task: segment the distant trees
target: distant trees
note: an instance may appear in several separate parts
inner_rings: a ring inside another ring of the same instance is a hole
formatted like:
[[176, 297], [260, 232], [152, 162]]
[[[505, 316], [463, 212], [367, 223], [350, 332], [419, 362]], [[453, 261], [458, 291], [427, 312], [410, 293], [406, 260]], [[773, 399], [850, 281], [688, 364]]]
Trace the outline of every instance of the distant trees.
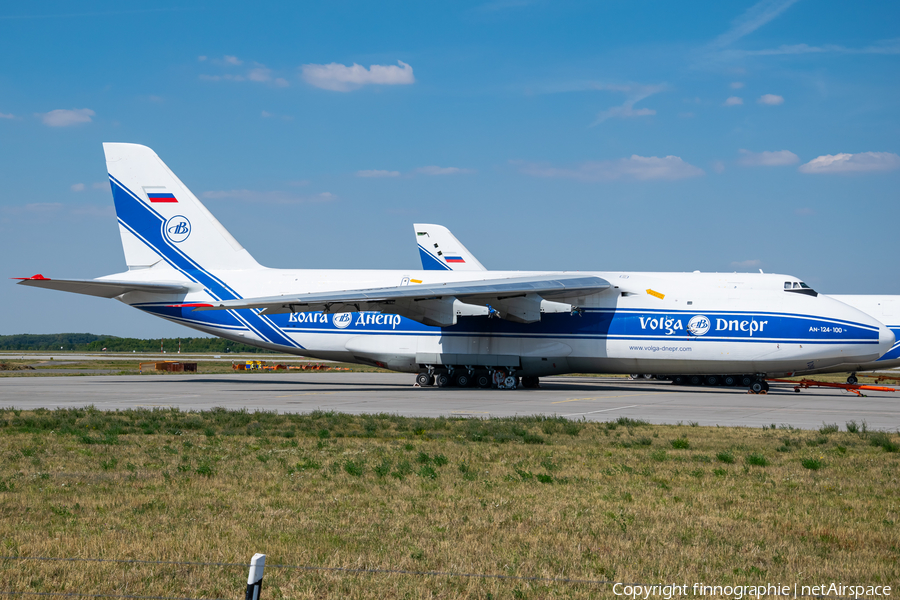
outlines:
[[[50, 351], [54, 350], [96, 352], [106, 349], [111, 352], [137, 352], [146, 353], [159, 352], [161, 340], [164, 350], [168, 353], [178, 352], [179, 338], [150, 339], [122, 338], [114, 336], [83, 333], [63, 333], [61, 334], [25, 334], [0, 336], [0, 350], [15, 351]], [[180, 338], [182, 353], [272, 353], [270, 351], [218, 338], [207, 338]]]

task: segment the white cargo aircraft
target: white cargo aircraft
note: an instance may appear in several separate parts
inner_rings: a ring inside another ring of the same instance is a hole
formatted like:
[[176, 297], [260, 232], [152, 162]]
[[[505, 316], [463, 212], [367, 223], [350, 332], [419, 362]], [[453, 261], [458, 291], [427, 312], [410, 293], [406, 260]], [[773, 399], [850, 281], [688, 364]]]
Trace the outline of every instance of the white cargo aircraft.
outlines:
[[[261, 267], [149, 148], [135, 144], [107, 143], [104, 148], [128, 271], [91, 280], [57, 280], [35, 275], [20, 284], [117, 299], [144, 311], [207, 333], [268, 349], [317, 358], [371, 364], [398, 371], [417, 373], [418, 384], [469, 385], [508, 387], [535, 387], [540, 376], [576, 372], [687, 374], [753, 374], [752, 391], [766, 390], [764, 376], [809, 371], [843, 364], [875, 361], [895, 343], [894, 334], [874, 318], [837, 300], [783, 288], [784, 281], [802, 283], [794, 277], [779, 275], [729, 275], [694, 273], [565, 272], [386, 270], [283, 270]], [[448, 254], [438, 247], [434, 254], [447, 265]], [[453, 259], [474, 260], [469, 253], [448, 255]]]
[[[900, 367], [900, 296], [882, 295], [833, 295], [829, 297], [864, 312], [887, 326], [895, 336], [896, 340], [893, 346], [875, 361], [849, 363], [804, 371], [803, 374], [816, 374], [836, 372], [850, 372], [848, 383], [857, 384], [856, 372], [891, 369]], [[444, 226], [433, 224], [413, 224], [423, 269], [428, 270], [483, 271], [487, 270], [461, 242]], [[731, 385], [751, 377], [747, 375], [730, 375], [708, 374], [704, 377], [694, 374], [668, 377], [686, 383], [717, 385]], [[793, 278], [784, 281], [784, 290], [794, 293], [817, 295], [806, 284]], [[754, 274], [740, 274], [734, 273], [725, 277], [743, 282], [745, 278], [758, 276]]]

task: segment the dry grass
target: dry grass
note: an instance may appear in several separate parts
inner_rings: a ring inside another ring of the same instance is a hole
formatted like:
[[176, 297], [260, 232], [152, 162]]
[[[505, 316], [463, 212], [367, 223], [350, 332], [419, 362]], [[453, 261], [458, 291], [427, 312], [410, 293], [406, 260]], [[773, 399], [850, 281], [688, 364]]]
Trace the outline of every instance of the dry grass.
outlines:
[[[19, 412], [0, 410], [0, 537], [3, 555], [190, 561], [247, 562], [254, 551], [268, 554], [267, 563], [420, 570], [655, 583], [754, 584], [835, 581], [867, 584], [900, 582], [900, 458], [897, 435], [799, 430], [652, 426], [624, 419], [608, 423], [579, 423], [556, 418], [494, 419], [413, 419], [387, 415], [352, 416], [329, 413], [298, 415], [235, 412], [185, 413], [169, 410], [108, 413], [90, 410]], [[246, 580], [245, 567], [187, 566], [1, 560], [0, 591], [108, 593], [222, 598], [239, 596]], [[436, 576], [366, 575], [266, 568], [265, 598], [587, 598], [612, 596], [610, 586]]]
[[[27, 359], [7, 360], [0, 364], [0, 377], [78, 376], [83, 375], [179, 375], [190, 376], [190, 373], [174, 373], [155, 370], [154, 365], [146, 358], [130, 360], [114, 360], [99, 358], [88, 360], [44, 360], [40, 361]], [[205, 360], [198, 362], [198, 374], [251, 373], [294, 373], [327, 372], [321, 371], [282, 370], [278, 371], [234, 371], [232, 363], [242, 363], [246, 360], [264, 360], [270, 365], [282, 362], [290, 366], [298, 366], [305, 363], [298, 362], [296, 357], [281, 358], [266, 355], [261, 358], [257, 357], [213, 360]], [[365, 365], [329, 362], [321, 364], [354, 372], [378, 372], [385, 373], [390, 371]], [[166, 358], [160, 358], [159, 362], [166, 360], [197, 362], [195, 357], [170, 355]], [[319, 364], [314, 360], [310, 360], [308, 364]], [[144, 362], [143, 370], [139, 365]]]

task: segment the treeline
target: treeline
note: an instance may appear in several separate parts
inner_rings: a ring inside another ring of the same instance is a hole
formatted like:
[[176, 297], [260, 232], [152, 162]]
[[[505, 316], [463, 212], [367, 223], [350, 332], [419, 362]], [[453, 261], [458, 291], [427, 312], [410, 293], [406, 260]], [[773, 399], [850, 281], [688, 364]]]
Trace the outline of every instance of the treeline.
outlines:
[[[65, 333], [61, 334], [25, 334], [0, 336], [0, 350], [15, 351], [71, 351], [94, 352], [105, 350], [112, 352], [125, 352], [158, 353], [161, 347], [168, 353], [177, 352], [179, 348], [179, 338], [149, 339], [123, 338], [114, 336], [83, 333]], [[272, 352], [244, 344], [233, 342], [220, 338], [180, 338], [180, 348], [183, 353], [270, 353]]]

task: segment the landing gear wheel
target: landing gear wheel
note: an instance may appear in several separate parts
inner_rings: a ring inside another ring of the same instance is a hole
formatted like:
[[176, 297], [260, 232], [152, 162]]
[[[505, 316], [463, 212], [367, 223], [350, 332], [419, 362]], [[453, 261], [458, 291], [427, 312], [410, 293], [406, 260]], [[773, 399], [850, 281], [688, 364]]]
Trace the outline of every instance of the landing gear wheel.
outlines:
[[745, 376], [741, 376], [741, 386], [743, 387], [747, 387], [749, 388], [752, 384], [754, 380], [751, 376], [743, 375]]
[[440, 373], [435, 376], [436, 383], [439, 388], [443, 388], [451, 386], [451, 379], [448, 373]]
[[651, 374], [645, 374], [641, 375], [641, 377], [646, 380], [649, 380], [653, 378], [654, 376]]
[[630, 374], [630, 378], [633, 380], [636, 380], [640, 378], [642, 376], [639, 374]]
[[737, 377], [732, 375], [728, 375], [724, 377], [723, 381], [725, 386], [732, 387], [736, 385], [737, 381]]
[[478, 388], [485, 389], [491, 387], [491, 377], [487, 371], [477, 371], [475, 375], [475, 383]]
[[434, 382], [434, 378], [429, 376], [427, 373], [419, 373], [416, 377], [416, 382], [419, 386], [424, 387], [431, 386]]
[[847, 379], [847, 384], [849, 384], [854, 385], [858, 383], [858, 378], [854, 375], [850, 375]]
[[711, 375], [706, 378], [706, 384], [710, 386], [716, 386], [720, 385], [720, 380], [719, 376], [713, 375]]
[[517, 385], [517, 378], [513, 376], [507, 376], [503, 382], [505, 389], [516, 389]]
[[677, 385], [681, 385], [685, 384], [685, 377], [680, 375], [679, 375], [673, 377], [673, 383]]
[[754, 380], [750, 387], [750, 391], [755, 394], [767, 394], [769, 388], [768, 383], [764, 380]]
[[689, 377], [689, 383], [696, 386], [701, 385], [702, 381], [702, 378], [698, 375], [694, 375]]
[[467, 387], [472, 384], [472, 379], [468, 372], [463, 371], [455, 374], [454, 379], [455, 383], [458, 387], [463, 388]]
[[522, 386], [527, 389], [534, 389], [540, 387], [539, 382], [539, 378], [530, 376], [528, 377], [522, 377]]

